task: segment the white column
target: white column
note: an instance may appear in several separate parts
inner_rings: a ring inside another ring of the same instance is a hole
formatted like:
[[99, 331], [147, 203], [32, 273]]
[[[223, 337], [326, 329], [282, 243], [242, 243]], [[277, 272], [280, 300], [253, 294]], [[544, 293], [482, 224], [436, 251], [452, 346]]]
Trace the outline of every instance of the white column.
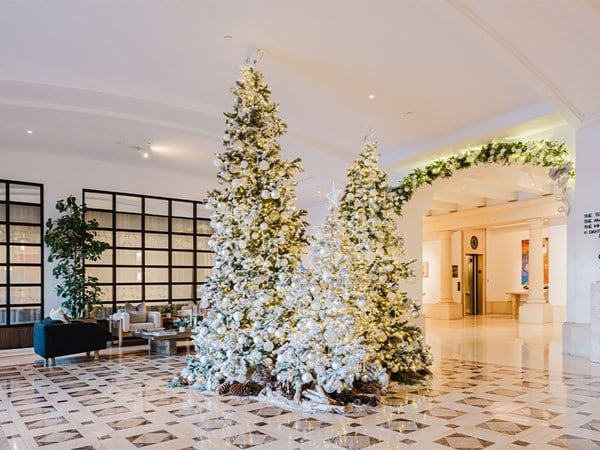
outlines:
[[544, 288], [543, 279], [544, 275], [543, 258], [543, 228], [545, 224], [545, 219], [535, 219], [528, 221], [529, 229], [529, 257], [528, 266], [529, 270], [528, 281], [528, 298], [527, 303], [546, 303], [544, 296]]
[[439, 232], [440, 244], [440, 269], [439, 273], [440, 289], [440, 297], [439, 302], [428, 306], [427, 311], [428, 318], [437, 319], [457, 319], [462, 318], [462, 304], [453, 302], [452, 289], [452, 241], [453, 231], [448, 230]]
[[528, 221], [529, 229], [529, 239], [528, 286], [529, 286], [527, 302], [519, 308], [519, 323], [536, 323], [540, 324], [553, 322], [553, 310], [551, 305], [546, 301], [544, 295], [543, 274], [543, 228], [545, 224], [545, 219], [534, 219]]
[[600, 209], [598, 197], [600, 190], [600, 178], [598, 174], [598, 165], [600, 161], [598, 146], [600, 139], [600, 122], [590, 123], [576, 131], [575, 139], [576, 155], [576, 182], [571, 193], [571, 211], [567, 220], [567, 232], [568, 258], [566, 263], [568, 280], [567, 321], [563, 325], [563, 353], [590, 358], [590, 344], [591, 300], [590, 285], [599, 279], [599, 269], [600, 240], [598, 234], [591, 234], [586, 227], [588, 218], [595, 219]]
[[453, 231], [443, 231], [439, 233], [441, 242], [440, 255], [440, 303], [446, 303], [453, 302], [452, 289], [452, 239]]

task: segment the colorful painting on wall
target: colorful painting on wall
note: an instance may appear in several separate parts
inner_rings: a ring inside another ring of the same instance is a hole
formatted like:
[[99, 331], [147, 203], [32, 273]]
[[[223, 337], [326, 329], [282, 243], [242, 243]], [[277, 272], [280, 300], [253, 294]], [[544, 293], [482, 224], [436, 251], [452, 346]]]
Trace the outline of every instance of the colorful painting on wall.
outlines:
[[[527, 239], [521, 241], [521, 284], [524, 286], [528, 285], [529, 263], [529, 240]], [[543, 268], [544, 286], [548, 285], [549, 279], [549, 240], [547, 237], [543, 239]]]

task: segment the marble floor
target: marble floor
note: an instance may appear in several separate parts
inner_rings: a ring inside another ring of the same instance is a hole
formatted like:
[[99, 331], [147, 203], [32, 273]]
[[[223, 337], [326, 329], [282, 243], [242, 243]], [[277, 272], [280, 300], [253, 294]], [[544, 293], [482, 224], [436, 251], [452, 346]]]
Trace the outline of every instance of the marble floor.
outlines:
[[143, 346], [106, 349], [98, 361], [87, 360], [82, 356], [58, 358], [56, 367], [44, 367], [41, 359], [28, 350], [0, 351], [0, 449], [31, 449], [41, 447], [49, 449], [320, 449], [548, 449], [600, 449], [600, 364], [562, 355], [560, 324], [520, 326], [515, 320], [498, 317], [477, 317], [453, 321], [426, 320], [427, 337], [435, 356], [432, 379], [422, 386], [398, 386], [389, 393], [380, 407], [362, 409], [346, 415], [318, 414], [284, 410], [265, 403], [230, 397], [205, 396], [189, 389], [165, 387], [167, 382], [184, 366], [185, 348], [176, 356], [149, 355]]

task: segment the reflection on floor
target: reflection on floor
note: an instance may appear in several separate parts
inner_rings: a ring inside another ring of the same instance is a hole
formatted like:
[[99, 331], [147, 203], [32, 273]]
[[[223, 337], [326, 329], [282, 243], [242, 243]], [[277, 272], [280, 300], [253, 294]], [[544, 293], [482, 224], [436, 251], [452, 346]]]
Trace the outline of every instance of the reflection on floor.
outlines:
[[113, 348], [103, 353], [100, 361], [88, 361], [81, 357], [57, 358], [58, 366], [47, 369], [31, 351], [0, 352], [0, 449], [28, 449], [42, 447], [49, 449], [222, 449], [226, 448], [287, 449], [446, 449], [450, 448], [471, 449], [549, 449], [553, 448], [600, 449], [600, 365], [560, 355], [560, 325], [520, 326], [514, 320], [488, 317], [449, 321], [427, 321], [427, 333], [436, 357], [432, 380], [425, 386], [400, 387], [389, 394], [383, 406], [358, 411], [350, 415], [314, 414], [283, 410], [264, 403], [229, 397], [208, 397], [190, 390], [166, 388], [165, 384], [184, 364], [184, 356], [149, 356], [144, 347]]

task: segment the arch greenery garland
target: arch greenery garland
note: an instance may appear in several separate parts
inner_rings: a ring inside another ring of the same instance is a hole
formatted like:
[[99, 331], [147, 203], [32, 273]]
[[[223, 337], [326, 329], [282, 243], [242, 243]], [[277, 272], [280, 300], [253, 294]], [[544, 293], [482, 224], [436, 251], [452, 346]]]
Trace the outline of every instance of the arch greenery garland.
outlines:
[[[455, 171], [465, 169], [479, 165], [495, 163], [505, 165], [515, 164], [541, 166], [549, 168], [549, 177], [557, 182], [558, 186], [565, 192], [567, 182], [575, 175], [574, 166], [563, 143], [542, 140], [533, 142], [491, 142], [479, 148], [466, 150], [458, 154], [436, 160], [424, 167], [418, 168], [406, 176], [399, 185], [392, 188], [394, 207], [397, 213], [401, 214], [403, 208], [421, 186], [425, 184], [431, 184], [436, 180], [442, 178], [450, 178]], [[567, 196], [563, 196], [565, 201]]]

